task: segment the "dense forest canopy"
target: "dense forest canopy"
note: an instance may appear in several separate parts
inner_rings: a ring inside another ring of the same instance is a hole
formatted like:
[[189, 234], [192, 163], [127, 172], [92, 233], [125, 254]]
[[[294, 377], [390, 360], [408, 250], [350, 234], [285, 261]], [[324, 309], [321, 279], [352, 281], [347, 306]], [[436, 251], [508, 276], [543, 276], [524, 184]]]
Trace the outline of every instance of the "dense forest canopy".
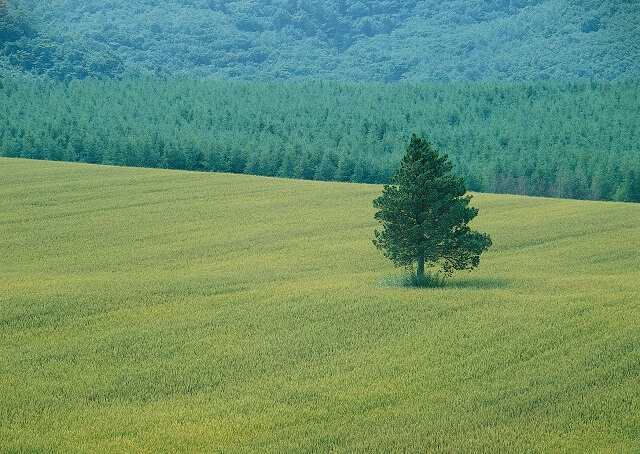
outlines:
[[257, 80], [290, 79], [296, 80], [311, 79], [365, 81], [530, 80], [591, 78], [611, 80], [622, 78], [639, 80], [640, 68], [640, 2], [633, 0], [598, 1], [594, 0], [328, 0], [166, 0], [108, 0], [9, 0], [0, 20], [0, 64], [8, 71], [16, 70], [61, 79], [83, 78], [88, 76], [159, 75], [175, 74]]
[[620, 82], [471, 82], [415, 84], [312, 82], [292, 84], [202, 80], [183, 78], [57, 82], [8, 77], [0, 81], [0, 155], [7, 156], [124, 165], [244, 173], [309, 179], [363, 182], [388, 182], [401, 157], [412, 132], [431, 139], [440, 150], [449, 154], [471, 190], [561, 197], [632, 201], [640, 201], [640, 83]]

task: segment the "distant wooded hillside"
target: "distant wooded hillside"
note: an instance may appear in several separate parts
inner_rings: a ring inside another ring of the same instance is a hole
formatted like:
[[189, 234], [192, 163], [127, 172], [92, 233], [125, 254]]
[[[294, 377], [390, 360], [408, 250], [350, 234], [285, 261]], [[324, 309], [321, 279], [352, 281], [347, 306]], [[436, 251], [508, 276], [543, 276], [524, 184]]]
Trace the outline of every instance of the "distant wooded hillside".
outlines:
[[98, 2], [91, 0], [10, 0], [0, 20], [0, 62], [6, 71], [44, 74], [61, 80], [91, 76], [119, 77], [123, 74], [177, 74], [260, 80], [271, 79], [320, 79], [366, 81], [482, 80], [530, 80], [592, 78], [611, 80], [619, 78], [638, 80], [640, 73], [640, 2], [632, 0], [601, 1], [591, 0], [371, 0], [367, 1], [225, 0], [114, 0]]

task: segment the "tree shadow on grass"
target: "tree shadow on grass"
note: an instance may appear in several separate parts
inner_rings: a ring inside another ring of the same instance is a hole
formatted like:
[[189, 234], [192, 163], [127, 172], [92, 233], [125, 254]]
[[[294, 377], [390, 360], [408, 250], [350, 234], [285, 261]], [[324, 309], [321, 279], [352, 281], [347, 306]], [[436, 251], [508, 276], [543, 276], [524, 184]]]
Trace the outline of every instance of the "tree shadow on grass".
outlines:
[[475, 289], [495, 289], [506, 288], [510, 286], [510, 282], [506, 279], [496, 278], [470, 278], [461, 280], [455, 279], [446, 281], [443, 288]]
[[425, 286], [415, 285], [411, 278], [405, 275], [397, 275], [395, 276], [386, 276], [380, 279], [378, 284], [388, 287], [396, 287], [419, 290], [422, 289], [482, 289], [486, 290], [495, 289], [506, 288], [510, 286], [510, 280], [499, 278], [478, 278], [446, 279], [437, 283], [437, 285], [430, 286], [426, 285]]

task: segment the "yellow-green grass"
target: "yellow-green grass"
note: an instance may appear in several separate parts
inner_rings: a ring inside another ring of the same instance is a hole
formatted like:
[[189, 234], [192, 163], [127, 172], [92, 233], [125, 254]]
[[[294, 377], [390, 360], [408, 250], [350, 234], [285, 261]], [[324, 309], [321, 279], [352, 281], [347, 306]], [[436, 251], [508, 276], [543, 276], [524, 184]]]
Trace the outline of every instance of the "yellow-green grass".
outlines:
[[640, 451], [640, 205], [477, 194], [472, 201], [481, 211], [473, 226], [492, 235], [494, 245], [475, 272], [455, 275], [444, 289], [414, 289], [380, 285], [380, 280], [398, 272], [370, 243], [375, 225], [371, 200], [380, 193], [380, 186], [297, 181], [256, 177], [0, 159], [0, 451], [120, 452], [129, 451], [519, 451]]

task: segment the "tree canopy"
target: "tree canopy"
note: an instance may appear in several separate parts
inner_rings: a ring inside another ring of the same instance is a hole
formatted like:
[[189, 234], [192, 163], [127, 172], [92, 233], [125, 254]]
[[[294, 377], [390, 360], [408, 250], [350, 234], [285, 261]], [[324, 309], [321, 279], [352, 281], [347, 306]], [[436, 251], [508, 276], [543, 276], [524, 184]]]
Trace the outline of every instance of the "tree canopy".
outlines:
[[397, 266], [416, 267], [416, 275], [421, 278], [425, 273], [425, 267], [433, 268], [447, 276], [457, 270], [470, 270], [478, 266], [481, 254], [491, 246], [490, 236], [470, 229], [468, 224], [478, 213], [477, 209], [469, 206], [472, 197], [466, 194], [466, 189], [462, 178], [452, 174], [453, 166], [447, 155], [442, 155], [427, 141], [413, 135], [391, 185], [385, 185], [381, 196], [372, 202], [377, 210], [375, 217], [382, 225], [382, 231], [375, 230], [374, 245], [383, 252]]
[[7, 5], [8, 15], [0, 23], [0, 62], [26, 72], [62, 79], [102, 76], [119, 77], [124, 74], [209, 76], [258, 80], [327, 79], [348, 81], [505, 80], [640, 79], [640, 2], [626, 1], [605, 2], [593, 0], [504, 0], [482, 1], [456, 0], [322, 0], [302, 1], [280, 0], [186, 0], [146, 1], [114, 0], [99, 2], [92, 0], [11, 0]]

